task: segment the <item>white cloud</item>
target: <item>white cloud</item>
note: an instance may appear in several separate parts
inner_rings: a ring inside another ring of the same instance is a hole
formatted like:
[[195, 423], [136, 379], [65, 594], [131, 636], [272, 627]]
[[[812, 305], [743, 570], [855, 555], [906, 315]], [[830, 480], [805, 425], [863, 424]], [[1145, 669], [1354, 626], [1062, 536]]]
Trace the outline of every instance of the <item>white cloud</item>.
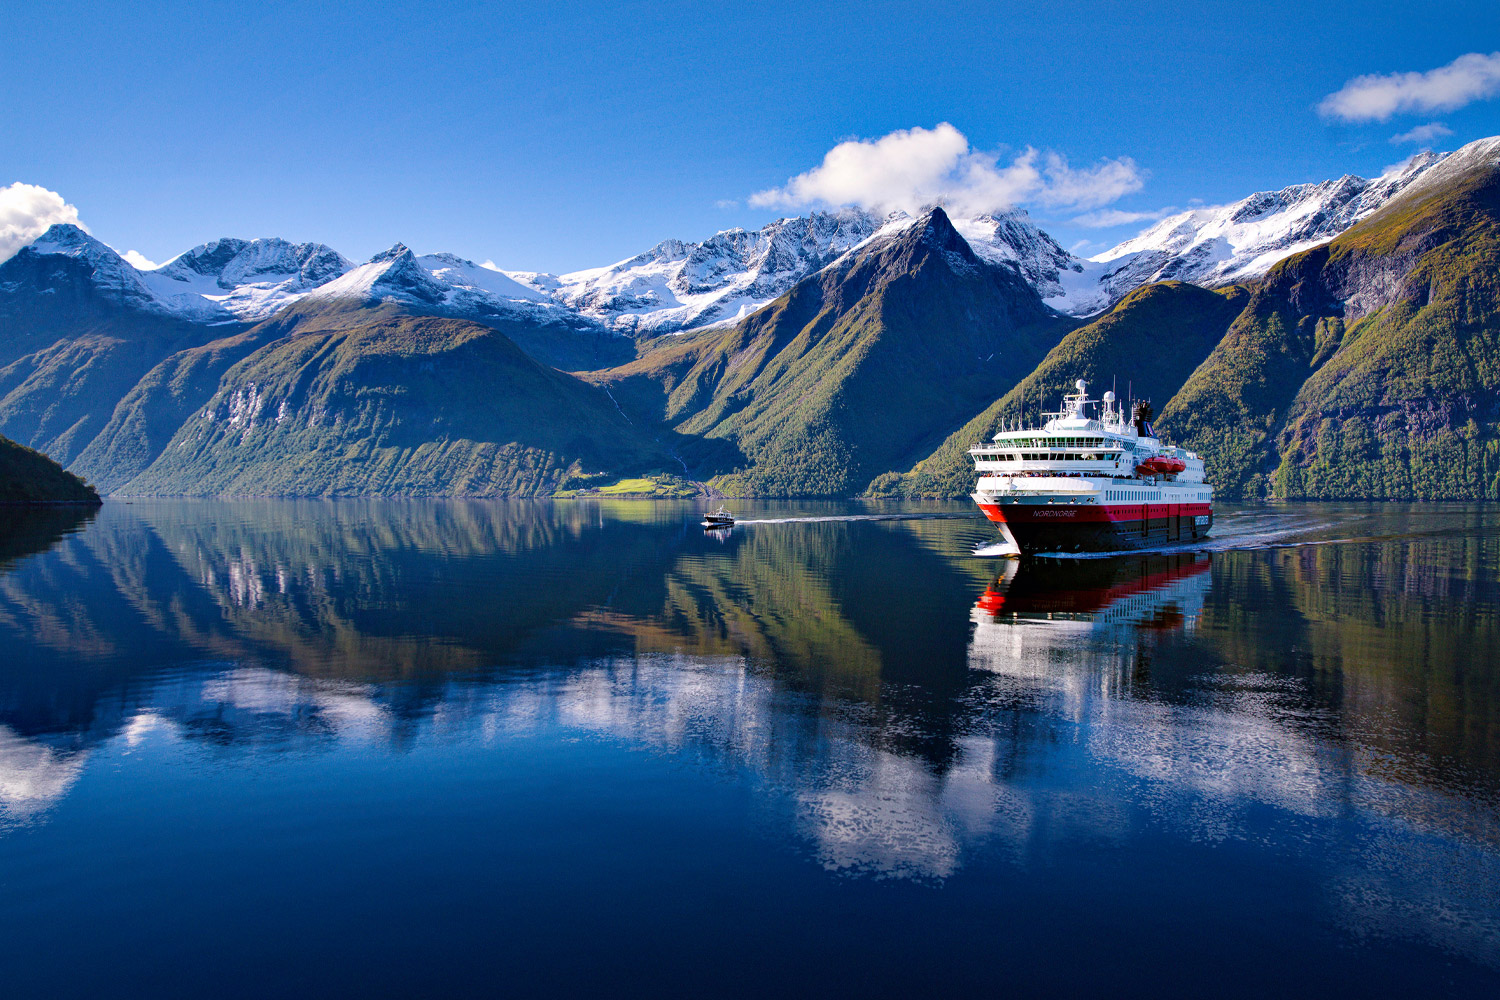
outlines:
[[1032, 203], [1055, 208], [1087, 209], [1102, 206], [1141, 188], [1145, 177], [1130, 158], [1109, 159], [1089, 168], [1073, 169], [1062, 155], [1028, 147], [1003, 166], [998, 155], [972, 149], [966, 137], [949, 123], [942, 123], [932, 129], [915, 128], [893, 132], [876, 140], [845, 140], [827, 153], [820, 165], [789, 180], [786, 185], [754, 193], [748, 200], [751, 207], [801, 208], [817, 204], [856, 205], [876, 212], [902, 211], [913, 213], [941, 204], [961, 218]]
[[1089, 228], [1105, 228], [1148, 221], [1158, 221], [1177, 210], [1173, 207], [1168, 207], [1150, 211], [1139, 211], [1135, 212], [1111, 209], [1101, 210], [1075, 217], [1069, 220], [1071, 224]]
[[0, 188], [0, 262], [6, 261], [22, 247], [34, 240], [55, 223], [70, 223], [82, 227], [76, 207], [65, 202], [59, 194], [37, 185], [16, 182], [7, 187]]
[[715, 202], [716, 209], [725, 210], [732, 210], [739, 208], [739, 202], [734, 199], [720, 199]]
[[126, 261], [138, 270], [153, 270], [160, 266], [135, 250], [131, 249], [124, 252], [121, 256]]
[[1448, 65], [1429, 71], [1360, 76], [1349, 81], [1338, 91], [1325, 97], [1318, 110], [1325, 116], [1351, 122], [1385, 121], [1398, 112], [1454, 110], [1477, 100], [1488, 98], [1500, 93], [1500, 51], [1488, 55], [1473, 53], [1462, 55]]
[[1085, 209], [1106, 205], [1126, 195], [1140, 190], [1144, 183], [1144, 175], [1129, 157], [1101, 161], [1097, 166], [1080, 170], [1072, 169], [1060, 154], [1046, 153], [1045, 159], [1043, 187], [1032, 200], [1051, 207]]
[[1426, 144], [1438, 139], [1453, 135], [1453, 131], [1442, 123], [1434, 122], [1415, 127], [1409, 131], [1392, 136], [1389, 141], [1393, 144], [1410, 143]]

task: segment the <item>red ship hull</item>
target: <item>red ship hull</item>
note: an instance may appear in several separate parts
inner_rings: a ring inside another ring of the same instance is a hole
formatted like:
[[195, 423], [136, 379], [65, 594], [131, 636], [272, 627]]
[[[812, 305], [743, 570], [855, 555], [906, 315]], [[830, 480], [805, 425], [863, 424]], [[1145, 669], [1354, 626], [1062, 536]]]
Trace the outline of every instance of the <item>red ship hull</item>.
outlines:
[[1213, 521], [1212, 505], [1207, 503], [1112, 504], [1107, 505], [999, 504], [979, 503], [980, 508], [989, 519], [1003, 525], [1022, 553], [1109, 551], [1128, 551], [1196, 540], [1207, 536]]

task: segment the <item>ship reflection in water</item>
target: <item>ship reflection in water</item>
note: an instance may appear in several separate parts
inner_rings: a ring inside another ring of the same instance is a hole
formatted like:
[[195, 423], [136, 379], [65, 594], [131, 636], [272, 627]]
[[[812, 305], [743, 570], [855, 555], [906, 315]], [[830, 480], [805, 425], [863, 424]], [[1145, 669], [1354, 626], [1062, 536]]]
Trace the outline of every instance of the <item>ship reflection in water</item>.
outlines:
[[1116, 696], [1125, 692], [1141, 664], [1139, 631], [1192, 630], [1202, 615], [1211, 579], [1211, 556], [1197, 553], [1059, 561], [1004, 560], [1004, 573], [987, 587], [970, 614], [975, 626], [968, 660], [973, 668], [1079, 693], [1086, 677], [1097, 682], [1100, 694]]
[[[1500, 515], [1487, 509], [1330, 508], [1328, 535], [1367, 541], [1264, 551], [1013, 562], [972, 559], [989, 526], [940, 505], [928, 520], [831, 520], [847, 507], [748, 504], [735, 531], [706, 538], [692, 504], [155, 504], [27, 523], [0, 550], [0, 933], [13, 995], [266, 994], [292, 970], [308, 992], [471, 993], [503, 980], [520, 992], [584, 992], [646, 978], [712, 994], [953, 989], [1112, 990], [1171, 970], [1183, 993], [1475, 991], [1500, 977], [1500, 689], [1487, 651], [1500, 647]], [[1259, 539], [1281, 514], [1246, 512]]]

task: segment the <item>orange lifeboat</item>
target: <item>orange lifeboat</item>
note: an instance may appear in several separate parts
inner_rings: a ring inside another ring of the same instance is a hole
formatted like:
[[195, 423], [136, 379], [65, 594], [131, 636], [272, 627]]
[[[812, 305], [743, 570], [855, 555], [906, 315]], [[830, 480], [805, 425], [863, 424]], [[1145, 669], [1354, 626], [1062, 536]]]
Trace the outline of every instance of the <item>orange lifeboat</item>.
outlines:
[[1151, 476], [1173, 474], [1184, 471], [1186, 466], [1183, 460], [1172, 457], [1159, 455], [1150, 457], [1137, 465], [1136, 470], [1139, 474]]

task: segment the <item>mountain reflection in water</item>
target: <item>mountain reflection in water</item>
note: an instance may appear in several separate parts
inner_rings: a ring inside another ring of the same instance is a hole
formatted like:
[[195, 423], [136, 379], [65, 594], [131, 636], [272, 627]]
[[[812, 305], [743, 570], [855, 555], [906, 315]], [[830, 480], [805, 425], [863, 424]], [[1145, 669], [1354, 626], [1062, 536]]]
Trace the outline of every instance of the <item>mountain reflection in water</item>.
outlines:
[[[517, 809], [543, 830], [560, 803], [543, 794], [443, 798], [419, 781], [369, 789], [356, 778], [364, 761], [434, 755], [435, 767], [519, 745], [543, 768], [568, 740], [586, 740], [609, 765], [565, 770], [573, 791], [631, 816], [609, 789], [670, 760], [689, 772], [666, 780], [747, 791], [726, 816], [669, 808], [660, 839], [725, 837], [724, 823], [762, 831], [755, 850], [805, 859], [779, 888], [789, 903], [890, 880], [950, 893], [930, 919], [973, 922], [966, 886], [1037, 900], [1070, 869], [1095, 872], [1087, 902], [1104, 916], [1232, 937], [1246, 920], [1287, 919], [1310, 942], [1346, 948], [1326, 971], [1388, 984], [1441, 968], [1452, 983], [1483, 982], [1500, 971], [1500, 679], [1488, 655], [1500, 645], [1500, 515], [1488, 508], [1302, 507], [1283, 543], [1360, 537], [1344, 544], [1052, 562], [978, 560], [968, 554], [990, 534], [953, 504], [898, 508], [945, 518], [742, 524], [724, 537], [704, 537], [686, 503], [285, 502], [109, 504], [96, 516], [14, 522], [0, 536], [0, 870], [47, 854], [131, 783], [133, 749], [152, 749], [156, 780], [201, 793], [196, 760], [238, 773], [298, 773], [277, 802], [303, 825], [277, 834], [305, 846], [336, 842], [330, 820], [303, 813], [320, 796], [373, 810], [372, 802], [404, 803], [399, 824], [418, 839], [460, 805], [474, 834], [451, 849], [483, 857], [486, 830]], [[0, 933], [42, 935], [49, 925], [23, 883], [0, 903]], [[609, 892], [619, 871], [604, 853], [568, 862], [591, 871], [594, 901], [629, 926], [632, 902]], [[1061, 949], [1078, 899], [1018, 935], [1008, 947]], [[869, 512], [846, 505], [745, 504], [744, 518]], [[726, 874], [683, 892], [729, 893], [735, 876]], [[316, 911], [326, 906], [314, 885], [286, 890]], [[1247, 510], [1261, 539], [1276, 511]], [[46, 892], [83, 898], [89, 887], [64, 881]], [[668, 847], [636, 864], [671, 866]], [[1228, 911], [1198, 881], [1238, 900]], [[236, 810], [218, 794], [199, 809]], [[1373, 961], [1383, 941], [1405, 950]]]

